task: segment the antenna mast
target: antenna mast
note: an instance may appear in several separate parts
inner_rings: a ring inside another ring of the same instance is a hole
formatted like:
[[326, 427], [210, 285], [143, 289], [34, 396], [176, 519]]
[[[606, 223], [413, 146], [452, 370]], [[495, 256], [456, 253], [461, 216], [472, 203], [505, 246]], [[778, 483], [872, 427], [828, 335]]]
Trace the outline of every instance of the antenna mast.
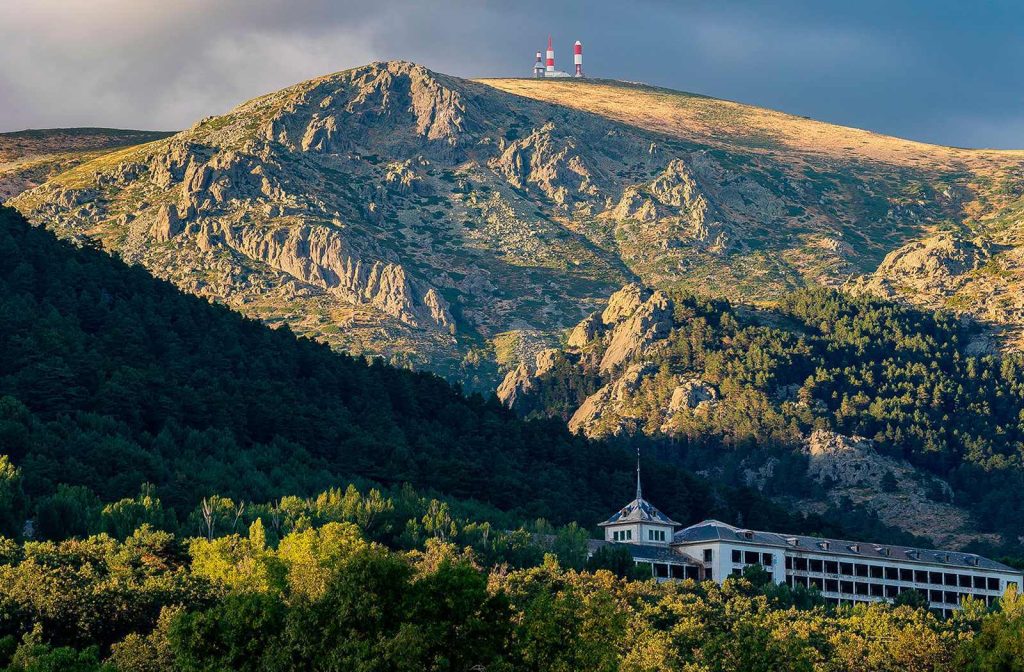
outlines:
[[639, 500], [642, 498], [641, 482], [640, 477], [640, 447], [638, 444], [637, 449], [637, 465], [636, 469], [637, 475], [637, 480], [636, 499]]

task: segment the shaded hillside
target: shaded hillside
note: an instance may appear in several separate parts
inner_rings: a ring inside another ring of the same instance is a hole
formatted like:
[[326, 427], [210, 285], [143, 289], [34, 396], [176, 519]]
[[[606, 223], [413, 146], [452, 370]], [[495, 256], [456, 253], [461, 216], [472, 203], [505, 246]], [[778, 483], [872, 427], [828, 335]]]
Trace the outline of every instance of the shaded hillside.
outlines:
[[[0, 448], [22, 472], [25, 493], [33, 503], [54, 493], [60, 484], [83, 486], [105, 503], [137, 495], [141, 483], [154, 483], [164, 503], [182, 515], [193, 510], [200, 498], [214, 492], [240, 500], [269, 502], [283, 495], [308, 495], [357, 477], [396, 487], [405, 482], [455, 498], [485, 502], [524, 520], [578, 521], [591, 526], [622, 505], [634, 488], [635, 466], [629, 451], [570, 435], [560, 420], [524, 422], [492, 400], [463, 396], [440, 378], [333, 353], [326, 346], [294, 337], [286, 328], [274, 330], [179, 291], [98, 251], [75, 248], [28, 224], [13, 210], [0, 211], [0, 384]], [[683, 521], [714, 515], [759, 525], [840, 533], [840, 528], [824, 521], [796, 519], [742, 489], [719, 487], [651, 461], [658, 477], [646, 485], [651, 497]]]
[[604, 81], [462, 80], [404, 62], [387, 62], [321, 77], [247, 102], [226, 115], [205, 119], [170, 139], [108, 154], [61, 174], [12, 201], [25, 215], [67, 237], [89, 237], [132, 263], [137, 262], [188, 292], [209, 297], [271, 324], [283, 324], [352, 353], [374, 353], [463, 380], [476, 389], [493, 389], [499, 368], [513, 366], [580, 319], [616, 287], [637, 278], [652, 287], [686, 287], [703, 294], [766, 302], [807, 283], [841, 284], [850, 277], [874, 270], [889, 252], [937, 228], [971, 226], [1011, 207], [1020, 193], [1019, 154], [948, 149], [912, 143], [703, 97]]
[[[612, 295], [602, 311], [593, 313], [567, 334], [565, 348], [547, 350], [507, 375], [498, 395], [526, 417], [559, 416], [574, 431], [593, 437], [646, 437], [682, 463], [732, 482], [746, 482], [781, 500], [810, 510], [845, 500], [862, 503], [886, 522], [944, 545], [963, 545], [978, 541], [1019, 545], [1024, 534], [1019, 512], [1024, 506], [1024, 435], [1020, 422], [1024, 409], [1024, 360], [1017, 354], [1000, 357], [985, 354], [985, 336], [978, 326], [943, 313], [927, 313], [876, 299], [848, 297], [828, 290], [806, 290], [782, 296], [776, 309], [753, 309], [630, 285]], [[819, 491], [807, 486], [814, 481], [825, 487]]]
[[172, 133], [98, 128], [71, 128], [67, 129], [42, 129], [0, 133], [0, 202], [41, 184], [52, 176], [120, 147], [145, 143], [167, 137]]

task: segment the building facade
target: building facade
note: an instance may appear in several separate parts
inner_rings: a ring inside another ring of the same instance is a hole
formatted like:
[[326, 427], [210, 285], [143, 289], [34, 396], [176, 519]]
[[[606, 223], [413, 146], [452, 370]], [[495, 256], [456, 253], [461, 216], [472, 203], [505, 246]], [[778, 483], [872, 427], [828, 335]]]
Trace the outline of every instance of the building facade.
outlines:
[[637, 565], [650, 565], [653, 576], [660, 581], [686, 579], [723, 581], [728, 577], [741, 575], [748, 566], [757, 565], [765, 569], [776, 583], [817, 588], [827, 602], [835, 605], [895, 600], [904, 591], [917, 590], [925, 596], [934, 612], [948, 616], [969, 596], [991, 605], [1009, 588], [1024, 586], [1022, 571], [974, 554], [775, 533], [738, 528], [716, 520], [707, 520], [683, 529], [642, 497], [638, 476], [637, 497], [601, 525], [605, 532], [605, 543], [625, 544]]

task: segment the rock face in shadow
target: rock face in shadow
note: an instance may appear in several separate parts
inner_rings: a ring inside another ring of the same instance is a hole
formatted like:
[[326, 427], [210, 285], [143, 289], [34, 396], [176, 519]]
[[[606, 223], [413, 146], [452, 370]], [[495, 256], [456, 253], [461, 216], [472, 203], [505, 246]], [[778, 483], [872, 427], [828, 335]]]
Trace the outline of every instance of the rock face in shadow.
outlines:
[[[850, 437], [824, 430], [816, 430], [806, 440], [804, 451], [808, 458], [808, 476], [827, 487], [829, 500], [838, 505], [844, 499], [863, 505], [876, 514], [883, 523], [932, 539], [940, 547], [960, 547], [978, 540], [976, 529], [967, 512], [951, 503], [952, 489], [947, 483], [935, 477], [925, 476], [905, 461], [883, 456], [876, 451], [872, 442], [861, 437]], [[990, 542], [999, 543], [998, 535], [983, 535]], [[941, 493], [940, 502], [934, 499], [930, 492]]]

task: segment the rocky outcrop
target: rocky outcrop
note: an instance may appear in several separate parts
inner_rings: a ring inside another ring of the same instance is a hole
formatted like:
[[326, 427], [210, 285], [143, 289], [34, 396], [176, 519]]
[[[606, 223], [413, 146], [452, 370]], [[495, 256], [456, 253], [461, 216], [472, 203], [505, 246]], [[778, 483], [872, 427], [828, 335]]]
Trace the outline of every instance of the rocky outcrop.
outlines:
[[300, 226], [265, 227], [224, 227], [220, 232], [225, 245], [289, 274], [305, 283], [331, 291], [352, 302], [369, 304], [411, 326], [440, 328], [446, 331], [454, 331], [454, 322], [447, 303], [435, 289], [410, 278], [400, 264], [378, 260], [365, 260], [350, 252], [341, 235], [328, 227]]
[[499, 400], [509, 408], [513, 408], [527, 395], [535, 389], [536, 381], [552, 370], [563, 356], [559, 350], [552, 348], [548, 348], [538, 352], [535, 356], [532, 366], [524, 361], [507, 374], [497, 389], [496, 394]]
[[715, 388], [699, 379], [689, 379], [684, 381], [674, 389], [668, 405], [668, 410], [671, 415], [685, 409], [695, 410], [702, 405], [717, 401], [718, 394]]
[[500, 155], [489, 161], [489, 166], [500, 174], [513, 186], [521, 190], [533, 185], [558, 205], [566, 205], [580, 197], [594, 196], [599, 193], [592, 181], [591, 173], [580, 156], [574, 154], [574, 144], [568, 140], [559, 141], [554, 136], [555, 125], [548, 123], [521, 139], [500, 145]]
[[608, 300], [605, 308], [601, 314], [601, 324], [606, 325], [614, 325], [625, 320], [635, 313], [652, 292], [636, 283], [629, 283], [611, 295]]
[[167, 242], [183, 230], [183, 225], [175, 205], [170, 205], [166, 204], [159, 207], [153, 224], [151, 228], [151, 232], [155, 240], [159, 242]]
[[569, 348], [578, 349], [584, 348], [591, 344], [602, 330], [602, 321], [600, 313], [594, 312], [579, 323], [570, 331], [566, 343]]
[[623, 412], [623, 403], [628, 401], [640, 387], [644, 379], [658, 371], [656, 366], [641, 363], [630, 365], [617, 380], [604, 386], [585, 400], [571, 417], [568, 424], [571, 431], [589, 436], [599, 436], [609, 434], [618, 435], [626, 429], [630, 420], [636, 420]]
[[701, 244], [706, 248], [721, 251], [727, 244], [727, 234], [720, 215], [711, 204], [682, 159], [672, 159], [658, 176], [649, 182], [628, 186], [610, 213], [611, 217], [619, 221], [636, 221], [647, 224], [660, 223], [665, 245], [671, 248], [674, 241], [682, 239]]
[[629, 317], [618, 322], [611, 332], [608, 345], [600, 362], [599, 369], [602, 373], [609, 373], [625, 362], [637, 356], [658, 341], [668, 336], [672, 326], [673, 305], [667, 294], [659, 290], [652, 293]]
[[991, 258], [991, 246], [982, 242], [974, 241], [947, 233], [911, 242], [888, 254], [867, 283], [867, 287], [879, 293], [892, 296], [901, 288], [916, 292], [949, 295], [955, 293], [966, 279], [966, 275], [980, 268]]
[[[808, 438], [803, 449], [808, 459], [808, 477], [828, 486], [828, 498], [836, 504], [845, 499], [861, 504], [877, 515], [882, 522], [918, 535], [933, 539], [937, 545], [957, 548], [977, 539], [976, 528], [965, 511], [945, 501], [952, 496], [952, 490], [946, 482], [916, 470], [907, 462], [880, 455], [869, 440], [859, 437], [849, 437], [825, 430], [816, 430]], [[987, 535], [989, 541], [999, 542], [993, 535]]]

